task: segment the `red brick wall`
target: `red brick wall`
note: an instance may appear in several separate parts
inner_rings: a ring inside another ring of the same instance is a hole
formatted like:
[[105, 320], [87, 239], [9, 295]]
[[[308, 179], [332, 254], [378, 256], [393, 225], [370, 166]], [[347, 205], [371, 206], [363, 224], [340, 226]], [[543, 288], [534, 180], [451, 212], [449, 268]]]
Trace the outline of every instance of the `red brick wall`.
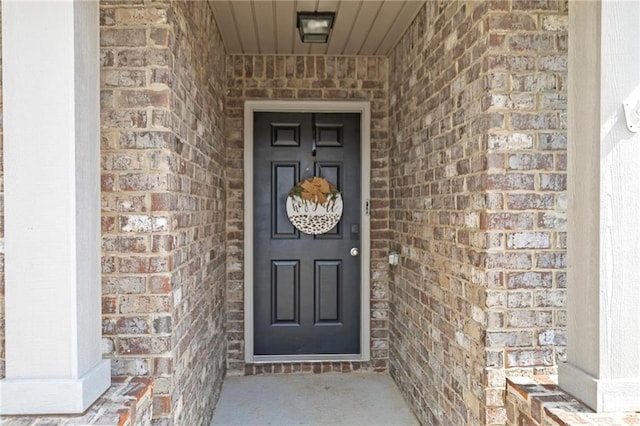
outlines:
[[206, 2], [160, 2], [148, 3], [127, 1], [101, 3], [102, 116], [103, 332], [104, 354], [112, 359], [113, 374], [150, 376], [154, 378], [154, 424], [207, 424], [218, 395], [226, 366], [225, 295], [226, 236], [225, 231], [225, 166], [223, 102], [224, 50], [211, 12]]
[[390, 61], [390, 220], [393, 244], [401, 254], [401, 264], [393, 271], [391, 285], [391, 372], [424, 424], [503, 424], [506, 420], [503, 398], [506, 376], [551, 370], [564, 349], [564, 212], [566, 40], [566, 2], [517, 0], [484, 2], [428, 2], [394, 51]]
[[[244, 236], [243, 209], [243, 126], [244, 100], [251, 99], [363, 100], [371, 102], [372, 204], [371, 222], [372, 235], [371, 318], [371, 332], [372, 362], [364, 365], [347, 365], [343, 369], [364, 368], [386, 370], [388, 365], [388, 283], [386, 257], [388, 250], [388, 180], [387, 152], [388, 148], [387, 89], [387, 59], [379, 57], [300, 56], [250, 56], [234, 55], [227, 58], [227, 80], [228, 94], [226, 110], [228, 199], [227, 207], [228, 245], [227, 283], [228, 287], [228, 329], [229, 333], [228, 360], [230, 369], [244, 372], [243, 291], [243, 241]], [[341, 371], [344, 367], [339, 364], [315, 368], [316, 372], [327, 371]], [[292, 371], [287, 366], [276, 365], [266, 367], [268, 371]], [[310, 365], [297, 365], [294, 371], [315, 371]], [[251, 367], [247, 373], [256, 373]]]

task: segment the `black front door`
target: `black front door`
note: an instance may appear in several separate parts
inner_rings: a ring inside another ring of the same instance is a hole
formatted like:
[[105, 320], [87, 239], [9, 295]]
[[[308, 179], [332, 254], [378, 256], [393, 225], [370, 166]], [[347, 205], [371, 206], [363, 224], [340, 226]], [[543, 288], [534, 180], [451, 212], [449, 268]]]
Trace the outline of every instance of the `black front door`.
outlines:
[[[360, 162], [360, 113], [254, 113], [254, 278], [254, 355], [355, 354], [360, 352], [360, 196], [361, 181]], [[343, 212], [340, 222], [329, 232], [319, 235], [309, 235], [299, 231], [292, 225], [287, 215], [286, 200], [292, 188], [301, 180], [313, 176], [321, 176], [333, 183], [342, 194]]]

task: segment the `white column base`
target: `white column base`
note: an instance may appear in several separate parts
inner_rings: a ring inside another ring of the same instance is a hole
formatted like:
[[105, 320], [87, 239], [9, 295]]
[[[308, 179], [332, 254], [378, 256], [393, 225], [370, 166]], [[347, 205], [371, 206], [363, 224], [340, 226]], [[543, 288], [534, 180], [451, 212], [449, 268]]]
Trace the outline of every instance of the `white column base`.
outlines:
[[640, 378], [629, 379], [605, 380], [595, 378], [586, 372], [567, 362], [559, 364], [559, 385], [565, 391], [594, 409], [598, 412], [635, 412], [640, 411]]
[[0, 380], [0, 414], [4, 415], [53, 414], [75, 414], [85, 412], [93, 402], [109, 388], [111, 379], [110, 360], [101, 360], [97, 365], [83, 376], [77, 379], [63, 379], [57, 378], [45, 379], [21, 378]]

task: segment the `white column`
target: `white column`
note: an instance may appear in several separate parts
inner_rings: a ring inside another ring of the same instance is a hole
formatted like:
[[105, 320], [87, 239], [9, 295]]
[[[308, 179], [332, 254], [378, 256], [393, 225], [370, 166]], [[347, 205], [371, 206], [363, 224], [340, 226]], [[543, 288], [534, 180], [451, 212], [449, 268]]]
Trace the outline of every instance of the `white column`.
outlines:
[[100, 140], [99, 101], [99, 13], [97, 1], [28, 1], [2, 0], [3, 116], [4, 120], [5, 224], [6, 378], [0, 382], [0, 414], [80, 413], [90, 406], [110, 385], [110, 365], [101, 355], [100, 250], [100, 191], [99, 160]]
[[568, 295], [568, 361], [559, 368], [559, 385], [597, 411], [640, 411], [640, 134], [627, 129], [623, 104], [628, 101], [634, 104], [634, 111], [640, 109], [640, 1], [575, 1], [570, 3], [569, 46], [569, 144]]

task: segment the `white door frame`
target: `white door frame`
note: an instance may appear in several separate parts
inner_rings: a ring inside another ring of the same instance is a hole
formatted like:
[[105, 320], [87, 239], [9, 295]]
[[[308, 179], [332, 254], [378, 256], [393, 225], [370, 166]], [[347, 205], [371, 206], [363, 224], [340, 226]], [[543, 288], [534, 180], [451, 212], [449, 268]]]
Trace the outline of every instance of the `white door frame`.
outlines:
[[[245, 102], [244, 115], [244, 267], [244, 308], [245, 362], [250, 363], [318, 361], [368, 361], [370, 357], [370, 218], [369, 214], [371, 157], [370, 152], [370, 103], [365, 101], [315, 101], [251, 100]], [[254, 112], [264, 112], [361, 113], [361, 265], [361, 303], [360, 354], [325, 355], [254, 355], [254, 346], [253, 261], [253, 142]]]

